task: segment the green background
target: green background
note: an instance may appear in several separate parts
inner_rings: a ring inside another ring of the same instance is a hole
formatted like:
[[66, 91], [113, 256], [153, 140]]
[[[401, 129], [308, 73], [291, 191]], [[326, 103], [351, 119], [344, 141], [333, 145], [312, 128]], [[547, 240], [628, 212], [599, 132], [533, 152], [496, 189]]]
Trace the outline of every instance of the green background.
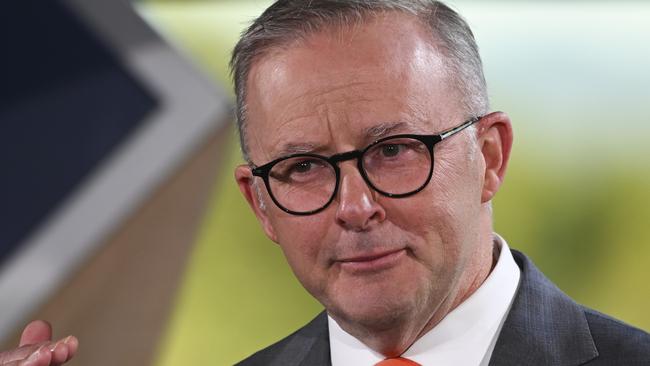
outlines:
[[[470, 22], [481, 48], [493, 109], [508, 112], [515, 128], [515, 143], [507, 179], [494, 204], [496, 229], [512, 247], [526, 252], [557, 285], [578, 301], [645, 329], [650, 329], [648, 278], [650, 253], [650, 148], [647, 141], [650, 136], [650, 48], [646, 44], [650, 34], [650, 6], [640, 2], [569, 2], [461, 2], [453, 4]], [[235, 185], [232, 172], [240, 160], [234, 129], [225, 168], [215, 189], [166, 336], [161, 344], [157, 365], [206, 364], [231, 364], [292, 331], [315, 315], [322, 308], [297, 284], [277, 247], [265, 238]], [[139, 3], [140, 12], [164, 35], [218, 83], [231, 90], [227, 68], [228, 56], [241, 30], [269, 3], [265, 1], [215, 2], [164, 2]]]

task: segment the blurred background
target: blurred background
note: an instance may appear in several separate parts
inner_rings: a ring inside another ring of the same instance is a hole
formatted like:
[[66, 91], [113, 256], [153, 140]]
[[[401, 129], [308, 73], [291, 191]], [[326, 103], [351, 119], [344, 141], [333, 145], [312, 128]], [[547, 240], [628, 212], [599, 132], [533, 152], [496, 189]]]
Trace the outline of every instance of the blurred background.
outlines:
[[[136, 66], [132, 74], [154, 97], [129, 97], [125, 104], [137, 102], [145, 109], [94, 124], [90, 133], [105, 136], [106, 123], [119, 124], [119, 120], [156, 120], [173, 98], [163, 98], [157, 84], [146, 80], [187, 72], [185, 83], [173, 83], [183, 106], [169, 121], [174, 136], [196, 122], [195, 134], [182, 141], [157, 172], [102, 229], [78, 239], [80, 247], [68, 248], [59, 236], [32, 234], [8, 237], [18, 244], [2, 243], [4, 252], [0, 269], [0, 299], [18, 298], [22, 287], [41, 288], [45, 277], [38, 269], [50, 264], [32, 260], [19, 277], [9, 271], [32, 246], [50, 244], [49, 258], [79, 256], [78, 260], [66, 264], [45, 295], [33, 297], [4, 329], [4, 348], [15, 342], [16, 333], [27, 319], [43, 316], [53, 322], [59, 335], [79, 335], [82, 351], [72, 365], [230, 365], [295, 330], [323, 309], [295, 281], [278, 247], [266, 239], [234, 183], [233, 170], [241, 161], [230, 113], [232, 95], [227, 66], [231, 50], [242, 30], [270, 1], [141, 1], [128, 6], [143, 22], [120, 16], [104, 22], [93, 17], [86, 31], [104, 41], [103, 34], [92, 27], [95, 20], [105, 28], [153, 27], [152, 36], [181, 60], [157, 73], [140, 77]], [[513, 248], [525, 251], [549, 278], [577, 301], [649, 331], [650, 275], [650, 73], [650, 5], [646, 2], [594, 1], [465, 1], [449, 2], [469, 21], [481, 49], [493, 110], [506, 111], [513, 120], [516, 140], [506, 181], [494, 204], [496, 229]], [[32, 109], [42, 108], [44, 89], [33, 87], [28, 94], [5, 89], [0, 100], [0, 129], [14, 133], [19, 120], [10, 119], [13, 106], [29, 101]], [[104, 42], [120, 63], [139, 62], [133, 50], [151, 50], [153, 42], [133, 41], [126, 30], [119, 40], [128, 44], [127, 51], [113, 41]], [[66, 193], [28, 227], [41, 234], [66, 203], [78, 194]], [[3, 164], [21, 165], [24, 170], [43, 170], [42, 165], [25, 159], [21, 149], [7, 141]], [[24, 30], [5, 26], [2, 36], [39, 47], [38, 39], [25, 37]], [[107, 152], [103, 162], [128, 153], [124, 149], [139, 140], [134, 137]], [[197, 114], [199, 107], [186, 101], [192, 89], [212, 108]], [[103, 175], [86, 173], [69, 190], [83, 189]], [[126, 174], [114, 194], [118, 197], [138, 176]], [[43, 46], [37, 63], [47, 62], [56, 49]], [[12, 194], [32, 195], [39, 187], [26, 186], [23, 193], [14, 184]], [[161, 153], [153, 150], [135, 165], [142, 167]], [[40, 120], [43, 125], [30, 126], [36, 135], [54, 121]], [[135, 135], [147, 135], [146, 127], [132, 127]], [[11, 278], [13, 286], [2, 286], [2, 278]], [[2, 222], [14, 218], [6, 209]], [[10, 77], [6, 67], [0, 75]], [[109, 194], [108, 201], [120, 201]]]

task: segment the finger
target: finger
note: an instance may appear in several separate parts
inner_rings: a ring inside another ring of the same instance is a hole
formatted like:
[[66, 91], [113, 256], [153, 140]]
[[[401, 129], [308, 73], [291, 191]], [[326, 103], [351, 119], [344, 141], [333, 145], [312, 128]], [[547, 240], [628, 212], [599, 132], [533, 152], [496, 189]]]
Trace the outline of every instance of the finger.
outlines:
[[49, 345], [49, 343], [40, 343], [33, 345], [25, 346], [8, 351], [0, 353], [0, 365], [4, 365], [10, 362], [23, 360], [27, 358], [41, 348], [41, 347]]
[[64, 363], [68, 360], [68, 348], [67, 344], [62, 341], [56, 343], [51, 349], [51, 365], [54, 366], [62, 365]]
[[18, 364], [21, 366], [48, 366], [52, 358], [52, 354], [49, 349], [49, 344], [41, 347], [35, 352], [30, 355], [27, 359]]
[[26, 359], [17, 364], [20, 366], [49, 366], [51, 363], [51, 352], [47, 346], [41, 346], [37, 351], [32, 354]]
[[69, 336], [54, 343], [49, 344], [49, 349], [51, 352], [51, 366], [58, 366], [63, 364], [73, 358], [78, 348], [78, 340], [73, 336]]
[[20, 340], [19, 346], [29, 345], [38, 343], [43, 342], [50, 341], [52, 334], [52, 329], [50, 324], [42, 320], [35, 320], [28, 324], [23, 331]]
[[79, 342], [77, 338], [73, 336], [68, 336], [65, 340], [64, 338], [64, 342], [68, 347], [68, 356], [67, 360], [68, 360], [72, 359], [75, 355], [77, 351], [79, 346]]
[[51, 353], [47, 347], [40, 347], [25, 358], [18, 360], [12, 361], [8, 363], [2, 363], [1, 366], [46, 366], [50, 365], [51, 357]]

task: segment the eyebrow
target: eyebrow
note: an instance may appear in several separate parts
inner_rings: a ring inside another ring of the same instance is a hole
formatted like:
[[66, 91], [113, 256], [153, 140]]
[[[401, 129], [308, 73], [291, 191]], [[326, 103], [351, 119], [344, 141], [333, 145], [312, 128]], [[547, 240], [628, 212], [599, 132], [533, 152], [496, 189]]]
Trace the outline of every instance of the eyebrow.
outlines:
[[386, 122], [388, 123], [383, 123], [365, 129], [363, 135], [367, 140], [375, 140], [393, 133], [396, 131], [401, 130], [410, 125], [409, 123], [403, 122]]
[[[362, 138], [367, 141], [375, 140], [391, 134], [396, 131], [404, 128], [410, 126], [410, 124], [406, 122], [386, 122], [388, 123], [383, 123], [363, 129]], [[321, 153], [327, 150], [326, 146], [322, 146], [311, 143], [286, 143], [272, 155], [279, 157], [303, 153]]]
[[311, 143], [286, 143], [279, 150], [278, 149], [274, 155], [279, 156], [284, 156], [293, 154], [304, 153], [315, 153], [324, 150], [324, 148]]

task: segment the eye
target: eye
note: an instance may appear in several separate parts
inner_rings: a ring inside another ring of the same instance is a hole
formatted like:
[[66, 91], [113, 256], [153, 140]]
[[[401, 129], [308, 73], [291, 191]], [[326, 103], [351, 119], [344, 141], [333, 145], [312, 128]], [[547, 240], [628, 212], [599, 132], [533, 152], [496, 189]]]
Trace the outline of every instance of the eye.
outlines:
[[374, 146], [364, 153], [363, 164], [366, 169], [377, 169], [381, 167], [386, 168], [391, 167], [391, 169], [400, 168], [404, 168], [404, 164], [420, 160], [428, 160], [429, 153], [427, 147], [419, 140], [408, 137], [397, 137], [381, 142]]
[[400, 152], [404, 148], [403, 145], [393, 144], [385, 144], [381, 146], [381, 154], [385, 157], [393, 157], [397, 156]]
[[309, 172], [313, 167], [314, 169], [314, 160], [310, 161], [304, 160], [306, 161], [301, 161], [294, 164], [290, 169], [290, 173], [305, 173]]
[[307, 157], [297, 157], [284, 160], [273, 167], [270, 173], [271, 177], [279, 181], [288, 182], [305, 182], [320, 179], [321, 176], [325, 174], [329, 174], [331, 169], [328, 169], [328, 163], [322, 159]]

